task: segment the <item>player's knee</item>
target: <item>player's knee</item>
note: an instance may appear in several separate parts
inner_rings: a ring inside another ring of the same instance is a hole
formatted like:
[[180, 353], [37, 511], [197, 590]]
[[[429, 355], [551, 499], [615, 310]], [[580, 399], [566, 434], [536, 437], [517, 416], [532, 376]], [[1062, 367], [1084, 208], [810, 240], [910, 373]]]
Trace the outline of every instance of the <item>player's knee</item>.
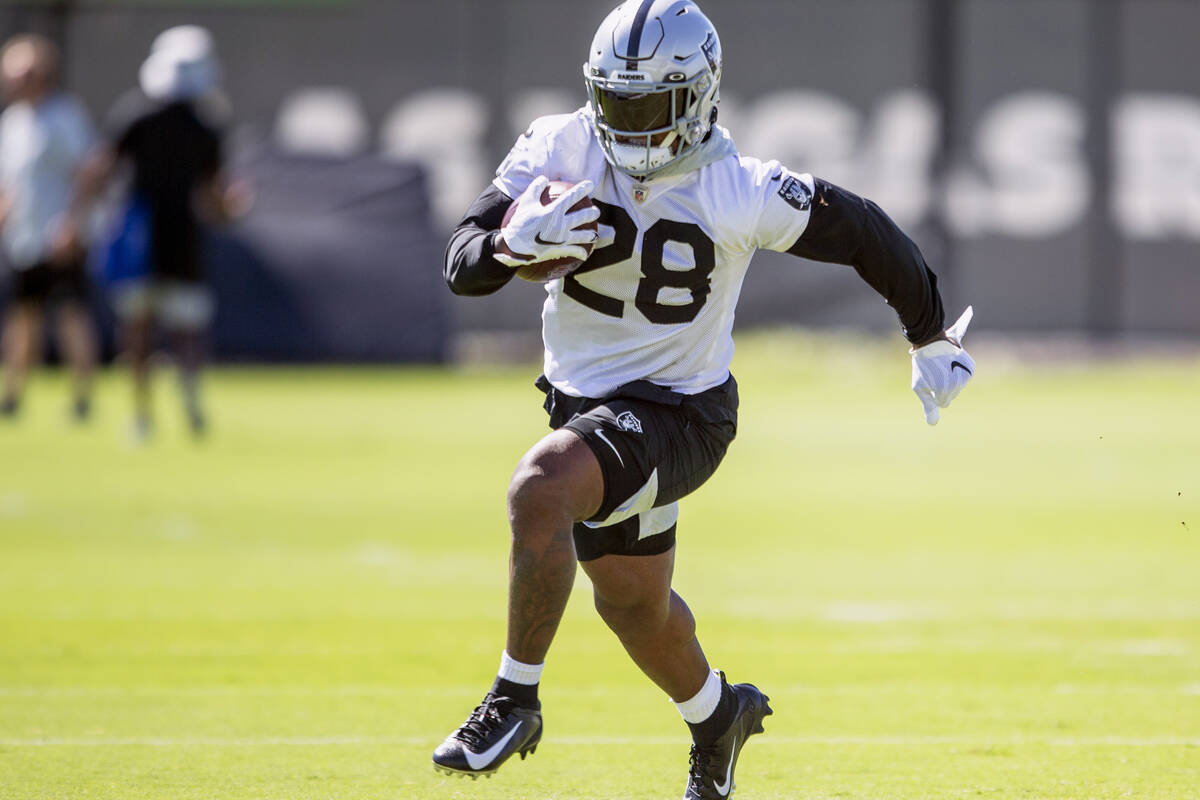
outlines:
[[668, 604], [661, 598], [648, 596], [643, 593], [635, 592], [612, 594], [603, 594], [598, 591], [594, 593], [594, 603], [597, 613], [610, 629], [620, 634], [638, 630], [658, 630], [665, 622], [668, 615]]
[[594, 607], [601, 618], [612, 630], [619, 630], [627, 624], [627, 620], [630, 616], [631, 605], [616, 598], [610, 599], [604, 596], [597, 591], [594, 595]]
[[517, 513], [529, 511], [543, 512], [562, 505], [566, 483], [562, 474], [552, 466], [527, 455], [518, 465], [509, 483], [507, 499], [510, 512]]
[[593, 597], [594, 605], [597, 612], [605, 621], [622, 618], [627, 614], [645, 604], [644, 599], [628, 595], [606, 595], [596, 590]]
[[593, 583], [593, 598], [595, 607], [600, 616], [608, 623], [630, 620], [650, 621], [664, 619], [668, 616], [670, 605], [670, 594], [669, 583], [665, 584], [637, 569], [626, 569], [614, 563], [602, 571], [592, 570], [588, 573]]
[[566, 518], [572, 521], [584, 518], [594, 511], [602, 493], [602, 480], [594, 458], [584, 444], [572, 434], [550, 435], [524, 455], [513, 474], [508, 489], [508, 505], [511, 518], [515, 520], [529, 514]]

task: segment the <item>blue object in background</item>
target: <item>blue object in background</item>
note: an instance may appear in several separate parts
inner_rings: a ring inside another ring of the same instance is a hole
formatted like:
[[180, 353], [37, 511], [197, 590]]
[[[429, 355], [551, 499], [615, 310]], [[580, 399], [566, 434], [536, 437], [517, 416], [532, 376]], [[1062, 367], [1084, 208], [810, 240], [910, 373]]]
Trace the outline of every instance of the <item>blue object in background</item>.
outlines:
[[103, 284], [109, 286], [125, 281], [136, 280], [146, 277], [151, 272], [150, 238], [150, 217], [148, 205], [142, 197], [134, 196], [130, 200], [113, 231], [111, 239], [98, 251], [99, 261], [97, 272]]

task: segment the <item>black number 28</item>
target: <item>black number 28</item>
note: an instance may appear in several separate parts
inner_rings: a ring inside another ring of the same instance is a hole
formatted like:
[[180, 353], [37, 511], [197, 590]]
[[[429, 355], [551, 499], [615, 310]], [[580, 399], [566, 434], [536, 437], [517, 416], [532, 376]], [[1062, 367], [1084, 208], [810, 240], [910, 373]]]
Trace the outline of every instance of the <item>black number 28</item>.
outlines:
[[[693, 321], [705, 304], [711, 289], [710, 276], [715, 267], [715, 250], [713, 242], [698, 225], [661, 219], [644, 233], [641, 260], [642, 279], [638, 283], [635, 306], [650, 322], [658, 324], [678, 324]], [[584, 264], [564, 279], [563, 293], [598, 313], [618, 318], [623, 317], [624, 305], [622, 301], [585, 287], [576, 280], [576, 276], [627, 260], [632, 256], [637, 234], [636, 224], [622, 207], [593, 199], [600, 212], [599, 224], [613, 227], [615, 234], [613, 243], [594, 252]], [[689, 270], [670, 270], [663, 265], [664, 248], [668, 241], [689, 245], [693, 251], [695, 266]], [[658, 303], [659, 291], [664, 288], [689, 289], [692, 301], [678, 306]]]

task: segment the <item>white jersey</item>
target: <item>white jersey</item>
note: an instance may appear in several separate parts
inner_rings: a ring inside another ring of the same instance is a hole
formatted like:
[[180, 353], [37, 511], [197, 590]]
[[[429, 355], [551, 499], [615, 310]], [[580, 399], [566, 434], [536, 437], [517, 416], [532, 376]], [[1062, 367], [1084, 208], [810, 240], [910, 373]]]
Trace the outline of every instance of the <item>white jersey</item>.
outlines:
[[596, 184], [592, 199], [601, 210], [601, 238], [612, 237], [613, 243], [594, 251], [589, 261], [572, 275], [547, 283], [542, 317], [546, 376], [557, 389], [571, 396], [604, 397], [623, 384], [643, 379], [687, 395], [701, 392], [727, 381], [733, 350], [732, 332], [735, 308], [750, 259], [757, 248], [784, 252], [796, 242], [807, 226], [814, 188], [812, 176], [791, 173], [777, 162], [730, 156], [683, 175], [659, 178], [643, 184], [610, 168], [593, 132], [587, 107], [570, 114], [540, 118], [518, 141], [498, 171], [493, 185], [514, 199], [539, 175], [574, 183], [587, 179]]
[[0, 190], [11, 205], [3, 230], [3, 242], [10, 262], [18, 269], [28, 268], [47, 257], [55, 223], [68, 209], [76, 171], [92, 143], [92, 129], [86, 112], [78, 101], [64, 94], [56, 94], [35, 105], [27, 102], [18, 102], [11, 105], [0, 115]]

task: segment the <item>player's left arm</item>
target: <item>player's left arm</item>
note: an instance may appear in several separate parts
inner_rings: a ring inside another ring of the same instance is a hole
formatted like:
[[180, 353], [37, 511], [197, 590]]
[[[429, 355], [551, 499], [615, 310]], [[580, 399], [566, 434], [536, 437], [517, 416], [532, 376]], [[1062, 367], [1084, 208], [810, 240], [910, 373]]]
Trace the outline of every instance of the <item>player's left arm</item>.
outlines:
[[951, 328], [945, 329], [945, 314], [935, 275], [916, 245], [877, 204], [822, 179], [814, 179], [808, 226], [787, 252], [812, 260], [850, 265], [898, 313], [905, 336], [912, 345], [912, 388], [922, 403], [927, 423], [937, 424], [940, 409], [948, 406], [974, 374], [975, 363], [960, 345], [973, 312], [969, 308]]

